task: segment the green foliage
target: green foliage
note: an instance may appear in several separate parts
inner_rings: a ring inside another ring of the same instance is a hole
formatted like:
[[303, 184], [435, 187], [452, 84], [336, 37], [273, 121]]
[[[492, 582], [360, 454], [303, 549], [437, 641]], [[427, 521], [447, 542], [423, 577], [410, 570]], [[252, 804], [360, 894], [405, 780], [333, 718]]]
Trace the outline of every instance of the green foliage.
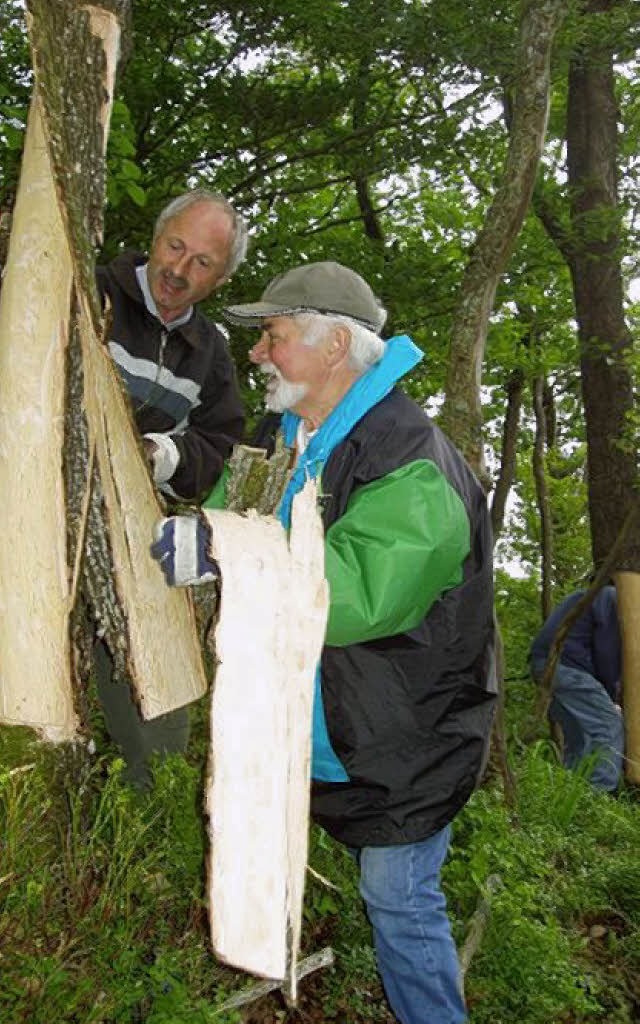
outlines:
[[146, 193], [139, 183], [142, 177], [142, 170], [135, 161], [136, 151], [133, 124], [129, 110], [123, 100], [115, 99], [113, 106], [107, 155], [107, 199], [110, 207], [117, 208], [127, 196], [138, 206], [144, 206], [146, 202]]
[[[202, 720], [189, 761], [174, 756], [156, 767], [154, 792], [143, 798], [121, 783], [121, 762], [102, 757], [91, 763], [83, 752], [48, 750], [34, 743], [25, 731], [1, 730], [0, 817], [0, 952], [3, 964], [0, 985], [3, 1024], [31, 1023], [188, 1024], [237, 1024], [243, 1015], [216, 1010], [233, 991], [247, 986], [247, 978], [216, 963], [209, 950], [204, 902], [204, 855], [200, 755]], [[444, 869], [443, 882], [457, 942], [464, 943], [466, 927], [489, 875], [499, 873], [503, 886], [493, 895], [490, 921], [465, 983], [473, 1024], [519, 1021], [523, 1024], [578, 1021], [629, 1024], [640, 965], [640, 873], [637, 856], [640, 810], [631, 793], [616, 801], [591, 789], [581, 772], [568, 773], [559, 766], [554, 748], [542, 740], [526, 748], [521, 742], [511, 746], [519, 785], [516, 812], [509, 812], [495, 783], [479, 789], [455, 822], [453, 848]], [[369, 927], [358, 895], [356, 864], [346, 850], [315, 826], [311, 833], [303, 934], [303, 956], [329, 944], [337, 955], [335, 967], [301, 983], [302, 1004], [324, 1019], [391, 1023], [376, 972]], [[271, 1019], [296, 1020], [296, 1016], [275, 1010]], [[522, 580], [519, 610], [525, 608], [526, 588]]]
[[[494, 895], [489, 926], [480, 951], [471, 968], [467, 988], [474, 1023], [524, 1021], [531, 1024], [566, 1021], [605, 1021], [620, 1024], [629, 1020], [629, 987], [638, 960], [634, 960], [640, 922], [637, 911], [638, 879], [634, 857], [640, 826], [637, 805], [624, 805], [592, 790], [582, 774], [563, 771], [540, 743], [525, 751], [518, 768], [519, 797], [516, 817], [510, 817], [494, 789], [478, 791], [456, 822], [453, 852], [444, 874], [450, 903], [458, 916], [468, 918], [476, 894], [490, 873], [499, 873], [504, 886]], [[601, 921], [611, 941], [604, 956], [600, 938], [590, 938], [589, 926]], [[624, 926], [615, 914], [616, 929], [609, 929], [612, 912], [619, 913], [623, 903]], [[624, 933], [623, 946], [630, 960], [618, 959], [621, 927]]]
[[[105, 257], [124, 245], [146, 248], [160, 206], [190, 183], [208, 185], [228, 193], [253, 222], [251, 259], [207, 308], [217, 318], [221, 304], [255, 297], [276, 273], [303, 260], [337, 258], [365, 274], [389, 311], [389, 332], [412, 334], [427, 356], [406, 386], [425, 405], [442, 391], [457, 293], [469, 250], [495, 189], [508, 141], [501, 101], [513, 95], [515, 34], [519, 5], [509, 0], [434, 0], [429, 4], [365, 0], [223, 2], [135, 0], [133, 51], [119, 78], [109, 141]], [[458, 819], [444, 881], [458, 943], [490, 873], [502, 875], [488, 930], [466, 981], [473, 1024], [576, 1024], [583, 1021], [625, 1024], [638, 1017], [640, 964], [640, 879], [637, 866], [640, 811], [632, 795], [615, 801], [592, 792], [582, 771], [566, 774], [535, 713], [536, 691], [527, 674], [527, 650], [541, 619], [539, 592], [539, 518], [531, 470], [533, 435], [530, 382], [543, 373], [554, 389], [558, 433], [547, 454], [554, 543], [553, 588], [559, 599], [592, 568], [585, 483], [586, 448], [572, 292], [565, 259], [531, 213], [497, 293], [486, 353], [485, 435], [498, 463], [507, 382], [514, 369], [523, 370], [525, 391], [512, 509], [498, 552], [504, 565], [516, 562], [520, 576], [497, 573], [497, 605], [507, 660], [506, 727], [519, 788], [516, 812], [509, 814], [494, 781], [478, 792]], [[204, 902], [204, 841], [201, 782], [207, 737], [205, 701], [198, 703], [188, 762], [176, 757], [157, 766], [154, 792], [141, 799], [122, 782], [120, 761], [44, 750], [23, 730], [0, 730], [0, 995], [3, 1024], [118, 1024], [238, 1021], [241, 1015], [216, 1013], [216, 1007], [247, 979], [215, 963], [209, 950]], [[310, 865], [323, 879], [309, 873], [304, 912], [304, 953], [332, 944], [337, 967], [304, 984], [326, 1021], [390, 1021], [377, 976], [353, 860], [316, 827], [311, 832]], [[539, 188], [561, 237], [569, 228], [569, 199], [564, 182], [567, 62], [585, 40], [612, 34], [620, 58], [630, 62], [615, 69], [621, 121], [620, 173], [625, 275], [637, 276], [637, 163], [640, 104], [632, 5], [617, 4], [606, 17], [569, 17], [556, 46], [550, 123]], [[14, 195], [31, 82], [22, 2], [5, 0], [0, 13], [0, 208]], [[247, 359], [249, 332], [234, 331], [231, 341], [251, 418], [260, 414], [262, 390]], [[581, 223], [586, 240], [605, 238], [616, 223], [592, 214]]]

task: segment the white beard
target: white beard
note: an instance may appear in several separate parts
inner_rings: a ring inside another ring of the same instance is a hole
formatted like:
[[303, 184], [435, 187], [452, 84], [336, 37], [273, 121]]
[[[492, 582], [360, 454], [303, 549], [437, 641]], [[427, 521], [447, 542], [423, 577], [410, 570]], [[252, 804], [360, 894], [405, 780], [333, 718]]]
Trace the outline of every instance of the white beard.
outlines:
[[265, 399], [265, 407], [269, 410], [280, 413], [293, 408], [307, 395], [308, 385], [292, 383], [285, 379], [273, 364], [267, 362], [260, 365], [260, 370], [269, 377]]

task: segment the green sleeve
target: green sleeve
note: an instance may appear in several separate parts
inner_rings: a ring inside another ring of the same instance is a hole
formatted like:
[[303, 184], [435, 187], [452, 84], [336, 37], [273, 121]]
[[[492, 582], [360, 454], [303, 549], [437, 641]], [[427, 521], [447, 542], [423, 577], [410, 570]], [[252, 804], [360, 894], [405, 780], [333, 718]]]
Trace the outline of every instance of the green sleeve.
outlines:
[[226, 504], [226, 490], [230, 472], [228, 463], [225, 462], [222, 473], [215, 485], [203, 501], [201, 507], [211, 509], [224, 509]]
[[470, 529], [464, 503], [434, 463], [421, 459], [354, 491], [343, 516], [328, 529], [325, 539], [325, 572], [330, 591], [330, 609], [325, 643], [340, 646], [392, 635], [416, 627], [435, 600], [462, 580], [462, 564], [470, 549]]

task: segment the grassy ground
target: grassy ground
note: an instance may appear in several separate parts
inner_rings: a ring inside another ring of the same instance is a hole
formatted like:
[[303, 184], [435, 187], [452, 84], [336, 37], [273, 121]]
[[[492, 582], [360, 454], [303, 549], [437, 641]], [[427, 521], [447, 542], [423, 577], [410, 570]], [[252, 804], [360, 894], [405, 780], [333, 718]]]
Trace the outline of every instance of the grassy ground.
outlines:
[[[221, 1013], [216, 1007], [252, 979], [217, 964], [209, 952], [205, 906], [201, 776], [202, 721], [196, 716], [193, 747], [187, 760], [177, 757], [158, 767], [153, 792], [142, 797], [122, 783], [120, 762], [107, 745], [102, 756], [47, 750], [22, 731], [0, 730], [0, 1021], [4, 1024], [210, 1024], [337, 1021], [346, 1024], [391, 1023], [376, 976], [368, 929], [357, 894], [354, 868], [349, 856], [318, 829], [312, 831], [310, 864], [332, 887], [310, 874], [305, 901], [303, 955], [330, 944], [336, 952], [336, 965], [302, 981], [298, 1009], [287, 1009], [280, 995], [268, 996], [242, 1012]], [[453, 848], [443, 876], [457, 942], [463, 944], [466, 926], [489, 875], [499, 873], [503, 885], [493, 899], [490, 924], [465, 980], [472, 1024], [571, 1024], [583, 1021], [622, 1024], [640, 1020], [640, 804], [629, 790], [616, 799], [594, 793], [581, 775], [563, 772], [547, 739], [532, 739], [530, 684], [521, 680], [511, 686], [510, 746], [518, 784], [517, 808], [506, 810], [499, 778], [489, 779], [456, 822]]]

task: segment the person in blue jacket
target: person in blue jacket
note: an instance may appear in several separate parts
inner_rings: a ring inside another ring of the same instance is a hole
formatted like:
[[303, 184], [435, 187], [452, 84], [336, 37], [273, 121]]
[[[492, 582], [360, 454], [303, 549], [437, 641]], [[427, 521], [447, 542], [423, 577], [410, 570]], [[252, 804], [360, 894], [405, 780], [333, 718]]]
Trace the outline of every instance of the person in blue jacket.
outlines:
[[[599, 754], [590, 777], [593, 786], [606, 791], [616, 791], [621, 777], [624, 748], [624, 728], [620, 697], [622, 654], [616, 588], [608, 584], [600, 590], [586, 611], [571, 628], [564, 643], [553, 678], [549, 717], [561, 727], [564, 743], [563, 760], [566, 767], [572, 770], [586, 756], [595, 752]], [[531, 669], [534, 679], [540, 681], [555, 636], [564, 619], [586, 591], [578, 589], [565, 598], [553, 611], [533, 641], [530, 653]]]
[[[449, 845], [451, 822], [477, 785], [485, 765], [496, 695], [494, 648], [491, 530], [484, 491], [458, 451], [426, 414], [396, 385], [424, 356], [406, 335], [383, 341], [379, 335], [385, 315], [369, 285], [356, 272], [331, 260], [294, 268], [273, 280], [257, 303], [228, 307], [224, 315], [233, 323], [258, 327], [261, 333], [249, 356], [267, 375], [268, 425], [279, 431], [291, 451], [292, 473], [277, 514], [288, 528], [292, 499], [309, 477], [319, 478], [330, 606], [324, 647], [316, 678], [313, 722], [311, 811], [316, 821], [353, 852], [360, 869], [360, 888], [372, 926], [378, 965], [391, 1007], [401, 1024], [458, 1024], [467, 1020], [456, 953], [439, 876]], [[201, 518], [164, 520], [152, 550], [171, 585], [195, 582], [216, 571], [206, 527]]]

